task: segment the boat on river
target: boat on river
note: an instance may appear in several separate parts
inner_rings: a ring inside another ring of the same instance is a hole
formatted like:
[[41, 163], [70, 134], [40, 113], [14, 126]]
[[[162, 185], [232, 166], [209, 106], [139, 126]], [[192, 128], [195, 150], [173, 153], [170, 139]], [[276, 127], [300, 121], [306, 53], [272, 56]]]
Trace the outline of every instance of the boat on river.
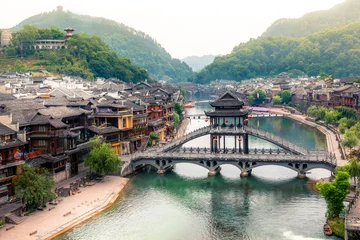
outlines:
[[323, 227], [324, 234], [328, 236], [331, 236], [333, 233], [331, 228], [329, 224], [325, 223]]
[[195, 103], [193, 102], [188, 102], [186, 103], [181, 107], [186, 108], [194, 108], [195, 107]]

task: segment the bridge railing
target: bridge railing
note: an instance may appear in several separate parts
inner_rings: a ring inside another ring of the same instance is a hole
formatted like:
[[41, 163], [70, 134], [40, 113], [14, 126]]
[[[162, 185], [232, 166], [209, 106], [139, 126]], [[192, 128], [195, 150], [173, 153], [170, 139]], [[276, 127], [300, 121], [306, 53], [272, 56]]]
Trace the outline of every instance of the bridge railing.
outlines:
[[280, 162], [305, 163], [307, 162], [312, 163], [327, 163], [334, 168], [336, 165], [336, 160], [332, 154], [318, 155], [304, 155], [266, 154], [241, 154], [237, 153], [233, 154], [211, 153], [190, 153], [168, 152], [159, 154], [158, 152], [143, 152], [141, 153], [136, 153], [131, 155], [129, 160], [132, 161], [143, 159], [146, 160], [157, 159], [155, 160], [168, 159], [184, 159], [197, 161], [201, 159], [210, 159], [238, 161], [261, 162]]
[[305, 155], [309, 153], [309, 150], [306, 149], [296, 145], [296, 144], [283, 139], [269, 132], [255, 128], [247, 126], [244, 127], [244, 128], [246, 132], [254, 136], [259, 136], [257, 137], [263, 138], [270, 141], [271, 142], [276, 143], [276, 144], [291, 150], [297, 153], [299, 153]]
[[181, 145], [182, 145], [190, 140], [196, 139], [196, 138], [209, 132], [210, 130], [210, 126], [205, 126], [205, 127], [197, 129], [189, 133], [178, 139], [173, 141], [165, 146], [161, 148], [159, 148], [157, 152], [167, 152]]

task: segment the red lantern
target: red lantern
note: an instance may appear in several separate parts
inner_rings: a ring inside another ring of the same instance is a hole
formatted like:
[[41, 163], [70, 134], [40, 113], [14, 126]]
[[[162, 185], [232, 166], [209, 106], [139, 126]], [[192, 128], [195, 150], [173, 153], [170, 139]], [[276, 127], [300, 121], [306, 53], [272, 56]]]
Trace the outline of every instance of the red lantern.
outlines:
[[248, 119], [244, 119], [244, 122], [247, 123], [248, 121]]
[[238, 141], [241, 142], [242, 140], [242, 138], [238, 138]]
[[212, 123], [213, 121], [211, 118], [210, 122]]
[[226, 118], [225, 122], [228, 123], [228, 120]]
[[217, 138], [212, 139], [215, 141], [213, 142], [217, 142]]
[[223, 136], [219, 136], [220, 140], [222, 137]]
[[208, 119], [205, 119], [205, 122], [208, 122]]
[[251, 116], [250, 114], [250, 118], [253, 118], [252, 114]]

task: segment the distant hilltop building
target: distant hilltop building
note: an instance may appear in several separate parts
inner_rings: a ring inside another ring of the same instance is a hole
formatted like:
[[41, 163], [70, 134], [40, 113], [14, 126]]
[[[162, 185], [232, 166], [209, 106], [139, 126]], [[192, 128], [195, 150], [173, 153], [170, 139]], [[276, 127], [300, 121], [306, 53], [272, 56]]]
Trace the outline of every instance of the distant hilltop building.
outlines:
[[12, 35], [12, 33], [10, 29], [0, 29], [0, 34], [1, 32], [0, 39], [0, 48], [5, 48], [9, 45]]
[[66, 40], [68, 40], [72, 37], [73, 33], [75, 30], [76, 29], [72, 28], [70, 26], [64, 29], [65, 33], [66, 31], [65, 37], [66, 35]]
[[57, 6], [57, 11], [62, 12], [63, 10], [63, 6]]
[[[65, 33], [66, 31], [65, 38], [66, 39], [60, 40], [51, 40], [45, 39], [39, 40], [35, 40], [31, 46], [27, 46], [29, 47], [36, 50], [39, 49], [57, 49], [66, 48], [66, 42], [72, 38], [74, 30], [76, 29], [72, 28], [70, 26], [64, 29]], [[22, 48], [24, 47], [23, 45]]]

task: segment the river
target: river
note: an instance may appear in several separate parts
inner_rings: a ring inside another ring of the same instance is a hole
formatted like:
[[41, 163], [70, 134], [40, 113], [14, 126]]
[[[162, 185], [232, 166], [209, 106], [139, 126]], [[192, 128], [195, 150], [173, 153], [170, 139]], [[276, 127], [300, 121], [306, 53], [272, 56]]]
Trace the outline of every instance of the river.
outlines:
[[[312, 190], [312, 182], [317, 179], [330, 176], [330, 171], [318, 169], [310, 172], [307, 179], [296, 179], [296, 173], [287, 168], [266, 166], [254, 169], [251, 176], [247, 178], [239, 178], [240, 170], [231, 166], [222, 166], [221, 174], [214, 177], [207, 177], [207, 170], [195, 165], [185, 164], [178, 164], [173, 171], [162, 175], [157, 175], [155, 171], [146, 170], [132, 178], [120, 199], [115, 203], [113, 207], [86, 223], [58, 238], [64, 240], [100, 240], [104, 239], [145, 240], [195, 240], [199, 239], [240, 240], [298, 240], [339, 239], [335, 237], [325, 237], [322, 231], [322, 227], [325, 221], [326, 204], [323, 198]], [[309, 149], [324, 149], [326, 145], [325, 137], [317, 130], [301, 124], [287, 118], [257, 119], [253, 118], [248, 123], [280, 135], [286, 139]], [[209, 135], [187, 143], [186, 146], [198, 146], [207, 147], [209, 143]], [[271, 144], [255, 138], [250, 138], [250, 147], [276, 147]], [[194, 109], [190, 109], [189, 113], [201, 113], [205, 109], [209, 109], [209, 104], [201, 101]], [[200, 119], [192, 119], [188, 127], [189, 131], [205, 125], [205, 121]]]

